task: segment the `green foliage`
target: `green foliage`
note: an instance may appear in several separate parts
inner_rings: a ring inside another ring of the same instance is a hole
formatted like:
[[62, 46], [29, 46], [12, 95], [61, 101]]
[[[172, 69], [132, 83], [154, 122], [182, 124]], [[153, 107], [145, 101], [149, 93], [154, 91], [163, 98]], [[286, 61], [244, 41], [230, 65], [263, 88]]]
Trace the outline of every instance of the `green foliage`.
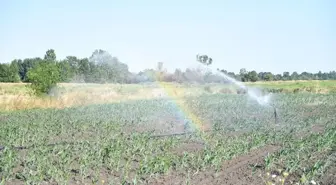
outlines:
[[10, 72], [8, 64], [0, 64], [0, 81], [3, 82], [10, 82], [10, 77], [9, 79], [10, 73]]
[[252, 71], [248, 73], [247, 78], [250, 80], [248, 81], [255, 82], [258, 80], [258, 76], [256, 71]]
[[0, 64], [0, 82], [19, 82], [20, 80], [20, 79], [18, 71], [18, 66], [16, 61], [14, 61], [10, 64]]
[[[74, 56], [68, 56], [62, 60], [56, 60], [55, 49], [48, 49], [43, 58], [38, 57], [14, 60], [13, 68], [9, 69], [6, 67], [2, 66], [0, 70], [0, 82], [16, 82], [20, 81], [25, 82], [30, 82], [27, 76], [28, 72], [40, 63], [46, 61], [55, 63], [58, 67], [60, 75], [60, 82], [76, 82], [99, 83], [136, 83], [158, 81], [172, 82], [173, 81], [181, 83], [186, 82], [211, 83], [222, 83], [226, 81], [214, 71], [209, 73], [204, 74], [201, 70], [188, 68], [184, 71], [178, 69], [173, 73], [166, 72], [163, 68], [163, 63], [161, 62], [158, 67], [160, 73], [154, 69], [146, 69], [137, 73], [130, 73], [128, 66], [124, 63], [120, 62], [118, 58], [113, 56], [105, 50], [98, 49], [93, 52], [89, 58], [78, 58]], [[336, 80], [336, 71], [312, 73], [306, 72], [298, 73], [294, 71], [291, 75], [288, 71], [281, 74], [273, 74], [270, 72], [264, 72], [248, 71], [243, 67], [238, 74], [222, 69], [217, 69], [230, 77], [245, 82], [268, 81], [304, 80]], [[196, 55], [196, 61], [208, 65], [212, 65], [212, 59], [206, 55]]]
[[263, 77], [264, 80], [267, 81], [272, 81], [273, 79], [273, 77], [272, 73], [266, 73]]
[[70, 80], [74, 77], [75, 73], [71, 68], [70, 64], [66, 61], [64, 60], [62, 61], [61, 61], [56, 64], [58, 68], [60, 77], [59, 81], [60, 80], [62, 82], [70, 82]]
[[44, 55], [44, 60], [49, 61], [56, 61], [56, 55], [54, 50], [53, 49], [49, 49], [48, 51], [47, 49], [45, 56]]
[[19, 66], [17, 61], [15, 60], [11, 62], [10, 67], [10, 74], [11, 82], [20, 82], [19, 70]]
[[33, 89], [36, 94], [43, 94], [48, 93], [51, 89], [52, 88], [56, 86], [59, 81], [60, 76], [58, 67], [53, 63], [45, 61], [40, 63], [37, 66], [29, 71], [27, 76], [30, 83], [30, 87]]

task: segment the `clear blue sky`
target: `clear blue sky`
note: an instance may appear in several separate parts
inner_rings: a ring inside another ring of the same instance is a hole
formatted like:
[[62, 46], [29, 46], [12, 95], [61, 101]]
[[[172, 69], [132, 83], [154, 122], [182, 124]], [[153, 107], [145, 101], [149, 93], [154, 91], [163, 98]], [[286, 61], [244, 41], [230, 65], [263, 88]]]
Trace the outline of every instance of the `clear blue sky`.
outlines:
[[47, 49], [54, 48], [58, 59], [62, 59], [69, 55], [81, 57], [89, 57], [95, 49], [106, 49], [110, 54], [119, 58], [121, 62], [128, 64], [131, 71], [137, 71], [147, 68], [154, 68], [159, 61], [164, 62], [164, 66], [170, 71], [176, 68], [184, 69], [189, 66], [194, 66], [197, 54], [208, 54], [214, 61], [218, 67], [235, 72], [244, 67], [248, 70], [267, 71], [278, 73], [285, 71], [294, 72], [307, 71], [311, 72], [336, 70], [336, 0], [283, 0], [279, 1], [265, 0], [226, 0], [210, 1], [186, 0], [182, 1], [172, 0], [165, 1], [153, 0], [144, 0], [136, 1], [122, 0], [118, 1], [112, 0], [83, 0], [79, 1], [71, 0], [2, 0], [0, 4], [0, 62], [9, 62], [15, 58], [42, 57]]

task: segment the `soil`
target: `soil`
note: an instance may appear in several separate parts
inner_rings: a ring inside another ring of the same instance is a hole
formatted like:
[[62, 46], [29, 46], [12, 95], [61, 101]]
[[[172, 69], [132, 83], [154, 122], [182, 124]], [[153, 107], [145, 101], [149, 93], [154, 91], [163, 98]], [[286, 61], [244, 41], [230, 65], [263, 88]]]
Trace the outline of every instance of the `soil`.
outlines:
[[178, 155], [182, 155], [185, 153], [183, 152], [192, 153], [199, 152], [203, 150], [204, 149], [204, 145], [203, 143], [189, 142], [188, 143], [184, 143], [179, 145], [179, 147], [178, 147], [171, 152], [174, 154]]
[[[223, 164], [219, 171], [210, 168], [203, 171], [194, 172], [196, 171], [189, 172], [185, 171], [172, 171], [165, 175], [159, 175], [155, 177], [143, 177], [138, 184], [169, 185], [180, 185], [184, 184], [197, 185], [202, 185], [206, 184], [213, 185], [237, 185], [235, 184], [244, 185], [255, 185], [268, 184], [266, 183], [276, 179], [266, 175], [264, 160], [264, 156], [277, 151], [282, 147], [273, 145], [268, 145], [260, 148], [255, 149], [244, 155], [237, 156], [230, 160], [223, 163]], [[177, 148], [172, 151], [178, 155], [183, 155], [183, 152], [199, 152], [203, 150], [203, 143], [187, 142], [182, 144]], [[109, 180], [112, 180], [117, 183], [122, 178], [122, 174], [114, 174], [104, 168], [100, 173], [99, 181], [95, 184], [109, 184]], [[320, 182], [321, 185], [329, 185], [336, 184], [336, 170], [335, 165], [327, 170]], [[72, 171], [73, 176], [68, 184], [92, 184], [92, 178], [88, 177], [83, 181], [82, 179], [77, 177], [79, 171]], [[292, 174], [286, 178], [285, 184], [295, 184], [300, 177], [296, 175]], [[24, 182], [17, 179], [7, 183], [10, 184], [24, 184]], [[276, 174], [278, 177], [282, 177], [275, 171], [269, 173], [272, 175]], [[44, 184], [58, 184], [51, 182], [45, 182]], [[134, 174], [129, 174], [129, 176], [134, 176]], [[133, 184], [130, 181], [128, 184]]]
[[[138, 184], [169, 185], [179, 185], [183, 184], [198, 185], [210, 184], [213, 185], [220, 185], [224, 184], [229, 185], [257, 185], [266, 184], [274, 179], [271, 177], [266, 175], [267, 171], [265, 170], [264, 157], [270, 153], [278, 151], [281, 147], [273, 145], [269, 145], [253, 150], [246, 154], [235, 157], [231, 160], [224, 162], [219, 171], [210, 168], [203, 171], [194, 172], [196, 171], [189, 172], [187, 171], [172, 171], [165, 175], [159, 175], [155, 177], [143, 177]], [[177, 155], [183, 155], [184, 152], [193, 153], [201, 152], [204, 148], [204, 146], [201, 142], [189, 141], [188, 142], [182, 143], [176, 148], [172, 152]], [[320, 180], [320, 185], [329, 185], [336, 184], [336, 168], [335, 165], [328, 169]], [[111, 171], [103, 169], [100, 174], [99, 181], [97, 184], [103, 184], [102, 179], [105, 184], [109, 184], [109, 180], [113, 179], [116, 183], [122, 178], [122, 174], [113, 174]], [[81, 178], [76, 177], [79, 172], [71, 171], [75, 178], [71, 178], [69, 184], [92, 184], [92, 178], [88, 177], [83, 182]], [[315, 124], [309, 129], [303, 132], [297, 134], [301, 137], [309, 132], [318, 133], [323, 133], [325, 128], [323, 125], [319, 125]], [[295, 184], [300, 177], [295, 174], [291, 174], [286, 179], [285, 184]], [[17, 179], [7, 183], [10, 184], [23, 184], [25, 183]], [[57, 183], [48, 182], [47, 184], [55, 184]], [[269, 172], [272, 174], [276, 174], [276, 172]], [[282, 175], [277, 174], [279, 178]], [[125, 184], [134, 184], [130, 182]], [[135, 175], [129, 174], [130, 177]]]
[[334, 164], [333, 167], [331, 167], [326, 171], [324, 176], [321, 179], [320, 185], [335, 185], [336, 183], [336, 164]]
[[322, 125], [313, 125], [311, 128], [312, 132], [315, 133], [319, 134], [323, 134], [325, 130], [325, 127]]
[[272, 153], [278, 150], [281, 147], [275, 146], [265, 146], [265, 147], [252, 151], [248, 154], [237, 157], [229, 161], [224, 164], [220, 171], [217, 172], [211, 169], [204, 171], [196, 173], [190, 173], [189, 175], [185, 172], [179, 173], [175, 172], [171, 172], [170, 174], [156, 178], [150, 179], [146, 184], [167, 185], [175, 185], [186, 184], [189, 179], [189, 184], [196, 185], [202, 185], [206, 184], [217, 185], [221, 185], [225, 184], [230, 185], [237, 185], [235, 184], [244, 185], [257, 185], [264, 184], [263, 177], [263, 170], [257, 169], [254, 174], [252, 165], [259, 164], [263, 164], [264, 158], [268, 153]]
[[314, 124], [316, 125], [312, 125], [310, 129], [304, 130], [297, 133], [296, 134], [295, 136], [298, 138], [304, 138], [308, 136], [312, 133], [317, 134], [323, 134], [325, 130], [325, 126], [320, 124]]

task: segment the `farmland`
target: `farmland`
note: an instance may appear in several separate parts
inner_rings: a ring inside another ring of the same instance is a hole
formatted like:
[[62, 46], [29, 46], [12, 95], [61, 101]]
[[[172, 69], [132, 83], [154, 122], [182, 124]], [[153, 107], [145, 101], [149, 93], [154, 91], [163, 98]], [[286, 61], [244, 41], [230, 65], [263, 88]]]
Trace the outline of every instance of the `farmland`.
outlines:
[[[27, 88], [28, 83], [0, 83], [0, 111], [7, 111], [28, 109], [37, 108], [61, 108], [94, 104], [105, 103], [122, 102], [131, 100], [150, 99], [160, 97], [166, 93], [166, 87], [162, 88], [165, 83], [157, 84], [103, 84], [77, 83], [60, 83], [58, 88], [56, 90], [52, 90], [51, 95], [54, 97], [37, 97], [33, 95], [31, 89]], [[303, 93], [305, 92], [323, 94], [332, 94], [336, 93], [336, 80], [316, 81], [301, 81], [265, 82], [247, 83], [249, 86], [262, 88], [274, 93]], [[194, 96], [199, 96], [205, 94], [236, 94], [236, 90], [234, 86], [219, 84], [189, 85], [173, 83], [167, 83], [170, 87], [167, 89], [172, 89], [174, 98], [180, 98]]]
[[[0, 183], [5, 184], [189, 184], [309, 184], [316, 183], [325, 185], [335, 183], [336, 163], [336, 96], [333, 92], [333, 81], [325, 82], [316, 82], [298, 82], [294, 85], [282, 84], [255, 84], [267, 88], [279, 88], [288, 93], [275, 93], [272, 97], [272, 102], [277, 109], [278, 123], [274, 124], [274, 113], [272, 108], [259, 105], [245, 94], [236, 94], [232, 88], [217, 85], [191, 86], [174, 85], [170, 90], [163, 84], [164, 88], [148, 85], [86, 85], [62, 84], [50, 97], [34, 98], [23, 84], [1, 84], [0, 145], [5, 146], [0, 152]], [[197, 118], [198, 123], [192, 123], [191, 117]], [[173, 136], [165, 136], [185, 132], [189, 133]], [[165, 95], [166, 90], [173, 94]], [[25, 146], [20, 149], [15, 146]]]

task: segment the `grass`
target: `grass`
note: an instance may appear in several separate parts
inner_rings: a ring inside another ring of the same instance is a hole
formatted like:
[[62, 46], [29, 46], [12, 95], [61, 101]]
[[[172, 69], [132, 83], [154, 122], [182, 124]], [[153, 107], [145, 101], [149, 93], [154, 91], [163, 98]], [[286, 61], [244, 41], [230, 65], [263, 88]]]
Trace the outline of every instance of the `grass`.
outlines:
[[[331, 93], [287, 93], [275, 94], [272, 99], [278, 111], [279, 125], [274, 125], [273, 108], [258, 105], [244, 94], [228, 93], [220, 93], [223, 85], [188, 86], [175, 84], [162, 84], [166, 91], [162, 91], [158, 86], [148, 85], [130, 85], [60, 84], [60, 88], [53, 92], [54, 98], [35, 98], [23, 84], [1, 84], [2, 98], [14, 96], [7, 103], [1, 102], [0, 123], [0, 146], [6, 146], [0, 153], [0, 184], [124, 184], [155, 184], [163, 181], [168, 176], [173, 181], [183, 184], [201, 184], [201, 174], [208, 178], [207, 172], [222, 179], [222, 184], [226, 184], [225, 177], [232, 166], [239, 166], [240, 172], [242, 166], [248, 166], [246, 170], [249, 175], [256, 173], [257, 178], [249, 184], [288, 184], [292, 183], [307, 184], [314, 182], [322, 183], [327, 175], [333, 173], [333, 164], [336, 148], [336, 114], [336, 95]], [[206, 130], [198, 130], [185, 116], [191, 113], [197, 116]], [[279, 83], [257, 84], [258, 85], [286, 88], [298, 87], [297, 82]], [[194, 134], [183, 135], [172, 137], [151, 137], [155, 135], [178, 133], [192, 130]], [[164, 96], [167, 91], [177, 100], [183, 104], [183, 108]], [[250, 159], [243, 164], [238, 158], [249, 154], [258, 158]], [[332, 82], [319, 82], [327, 89], [331, 87]], [[258, 151], [267, 151], [268, 155], [256, 155]], [[23, 150], [19, 150], [14, 146], [28, 146]], [[245, 178], [237, 172], [235, 178]], [[308, 86], [311, 82], [299, 82]], [[231, 164], [227, 168], [226, 163]]]
[[[21, 83], [0, 83], [0, 111], [22, 110], [36, 108], [64, 108], [69, 107], [103, 103], [123, 102], [124, 101], [155, 98], [163, 96], [167, 91], [167, 89], [162, 89], [160, 84], [146, 84], [142, 85], [138, 84], [127, 85], [113, 84], [87, 84], [63, 83], [59, 84], [59, 87], [51, 92], [54, 97], [38, 97], [34, 96], [29, 88], [27, 88], [27, 84]], [[336, 81], [287, 81], [285, 82], [267, 82], [245, 83], [249, 86], [257, 86], [272, 92], [286, 92], [290, 93], [297, 92], [306, 92], [323, 94], [336, 92]], [[170, 87], [174, 93], [174, 97], [179, 98], [194, 96], [199, 96], [203, 94], [215, 94], [219, 93], [226, 94], [236, 94], [236, 88], [233, 86], [216, 84], [196, 85], [183, 85], [171, 83]]]
[[246, 83], [249, 85], [258, 87], [262, 87], [268, 89], [281, 90], [285, 92], [289, 92], [304, 91], [318, 93], [336, 93], [336, 88], [335, 83], [336, 85], [336, 80], [327, 80], [323, 81], [315, 80], [312, 80], [308, 81], [280, 81], [268, 82], [264, 82]]

